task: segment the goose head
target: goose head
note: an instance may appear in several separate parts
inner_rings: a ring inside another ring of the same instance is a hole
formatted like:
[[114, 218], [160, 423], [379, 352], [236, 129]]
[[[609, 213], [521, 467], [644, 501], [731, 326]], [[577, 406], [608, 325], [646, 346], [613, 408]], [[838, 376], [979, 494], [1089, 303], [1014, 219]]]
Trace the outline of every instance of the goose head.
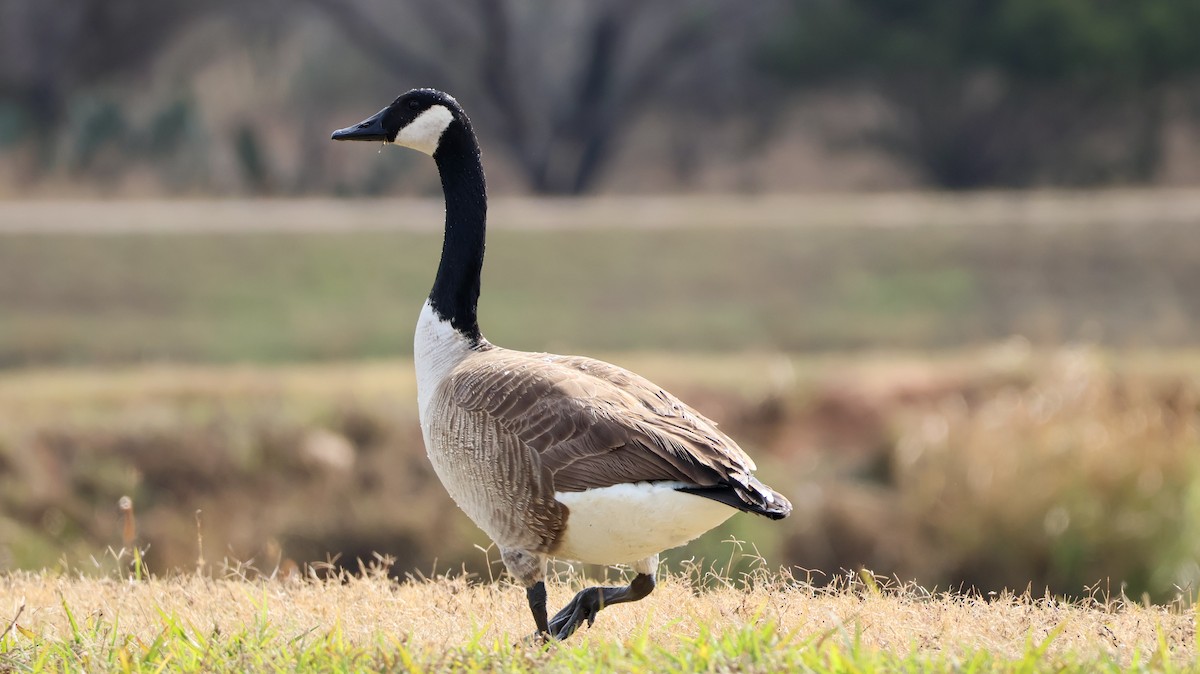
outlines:
[[396, 98], [391, 104], [360, 123], [332, 132], [332, 140], [380, 141], [414, 149], [433, 157], [445, 132], [453, 123], [467, 124], [466, 117], [456, 100], [448, 94], [432, 89], [413, 89]]

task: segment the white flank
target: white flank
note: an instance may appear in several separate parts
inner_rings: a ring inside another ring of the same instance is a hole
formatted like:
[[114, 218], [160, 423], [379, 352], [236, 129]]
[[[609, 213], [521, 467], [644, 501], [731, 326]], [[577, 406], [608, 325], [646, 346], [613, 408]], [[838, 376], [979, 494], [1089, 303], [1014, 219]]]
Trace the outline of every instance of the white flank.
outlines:
[[394, 140], [395, 144], [417, 150], [432, 156], [436, 150], [442, 135], [453, 119], [453, 113], [443, 105], [434, 105], [423, 112], [412, 121], [401, 129]]
[[469, 355], [471, 349], [469, 340], [453, 328], [450, 322], [439, 317], [427, 299], [423, 307], [418, 320], [414, 340], [414, 364], [417, 381], [417, 388], [420, 420], [423, 428], [426, 424], [428, 406], [438, 386], [463, 359]]
[[683, 545], [720, 524], [736, 513], [735, 509], [707, 498], [676, 491], [684, 483], [674, 482], [640, 482], [574, 492], [557, 492], [554, 497], [570, 509], [566, 530], [554, 556], [587, 563], [610, 564], [631, 563], [648, 558], [661, 551]]

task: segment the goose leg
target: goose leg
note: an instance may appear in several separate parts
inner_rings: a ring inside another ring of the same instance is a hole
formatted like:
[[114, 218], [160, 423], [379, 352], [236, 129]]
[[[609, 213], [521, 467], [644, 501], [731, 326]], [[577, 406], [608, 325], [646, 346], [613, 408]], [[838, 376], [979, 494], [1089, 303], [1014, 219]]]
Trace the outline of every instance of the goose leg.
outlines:
[[580, 591], [571, 601], [550, 620], [548, 633], [560, 640], [565, 639], [575, 632], [585, 621], [589, 627], [593, 624], [597, 613], [606, 606], [639, 600], [649, 595], [655, 587], [655, 578], [660, 556], [656, 554], [636, 562], [632, 566], [636, 576], [627, 587], [590, 587]]
[[539, 554], [517, 549], [501, 549], [501, 558], [510, 574], [526, 587], [527, 599], [537, 630], [537, 636], [543, 639], [550, 638], [550, 633], [548, 627], [546, 601], [547, 596], [544, 580], [545, 558]]
[[538, 635], [550, 635], [548, 627], [546, 601], [546, 590], [544, 581], [538, 581], [532, 586], [527, 588], [527, 598], [530, 609], [533, 615], [537, 629]]
[[557, 639], [565, 639], [572, 634], [586, 621], [589, 627], [593, 624], [597, 613], [603, 608], [616, 604], [640, 600], [650, 594], [655, 586], [655, 578], [652, 574], [638, 573], [628, 586], [620, 587], [590, 587], [578, 592], [572, 600], [549, 621], [549, 633]]

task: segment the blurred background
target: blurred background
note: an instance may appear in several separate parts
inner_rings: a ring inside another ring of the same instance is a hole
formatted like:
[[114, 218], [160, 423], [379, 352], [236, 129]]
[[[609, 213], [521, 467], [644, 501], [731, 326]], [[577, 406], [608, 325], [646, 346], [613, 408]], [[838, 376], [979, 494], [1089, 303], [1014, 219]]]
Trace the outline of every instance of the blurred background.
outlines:
[[794, 500], [795, 516], [777, 524], [741, 517], [669, 559], [747, 568], [731, 536], [773, 566], [801, 567], [818, 583], [861, 568], [930, 586], [1191, 598], [1200, 573], [1200, 86], [1200, 3], [1175, 0], [759, 0], [590, 0], [323, 0], [246, 2], [5, 0], [0, 5], [0, 568], [111, 569], [136, 545], [153, 571], [289, 573], [315, 561], [347, 565], [386, 554], [395, 573], [496, 572], [494, 550], [447, 498], [426, 462], [417, 424], [410, 335], [440, 250], [441, 192], [433, 163], [420, 154], [329, 142], [329, 131], [359, 121], [413, 86], [441, 87], [462, 102], [480, 135], [492, 204], [481, 322], [491, 341], [514, 348], [590, 354], [638, 370], [715, 419], [759, 461], [761, 477]]

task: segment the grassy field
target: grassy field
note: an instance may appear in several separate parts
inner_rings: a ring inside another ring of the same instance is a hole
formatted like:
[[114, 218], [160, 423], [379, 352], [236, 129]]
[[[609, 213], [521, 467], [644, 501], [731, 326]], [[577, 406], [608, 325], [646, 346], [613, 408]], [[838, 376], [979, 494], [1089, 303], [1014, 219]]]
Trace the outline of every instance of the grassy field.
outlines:
[[[1122, 347], [1191, 346], [1200, 327], [1200, 231], [1187, 208], [1169, 219], [1170, 208], [1140, 202], [1143, 213], [1106, 218], [1087, 202], [1050, 209], [1061, 225], [1028, 215], [1020, 203], [953, 208], [954, 200], [922, 205], [915, 213], [903, 202], [879, 201], [829, 217], [830, 206], [788, 201], [738, 209], [740, 201], [682, 200], [642, 203], [635, 218], [606, 201], [554, 206], [502, 205], [489, 244], [481, 319], [485, 332], [496, 343], [533, 350], [599, 351], [644, 350], [840, 350], [850, 348], [939, 348], [986, 343], [1018, 334], [1045, 346], [1080, 340]], [[150, 206], [30, 204], [0, 208], [0, 287], [0, 366], [170, 360], [196, 362], [323, 360], [408, 355], [416, 310], [429, 290], [440, 243], [437, 209], [426, 202], [390, 204], [396, 211], [346, 203], [344, 218], [317, 232], [306, 218], [337, 216], [336, 202], [227, 205], [186, 202]], [[371, 230], [363, 212], [415, 225]], [[214, 228], [150, 226], [154, 222], [202, 223], [213, 218]], [[71, 225], [88, 217], [100, 220], [94, 230]]]
[[[480, 317], [489, 338], [509, 347], [593, 354], [648, 375], [721, 423], [758, 460], [760, 476], [794, 501], [795, 515], [777, 524], [743, 515], [665, 560], [666, 583], [647, 601], [606, 611], [579, 640], [545, 650], [519, 643], [528, 623], [522, 592], [502, 582], [483, 538], [447, 498], [428, 466], [415, 417], [410, 332], [437, 263], [439, 206], [432, 202], [0, 203], [0, 671], [442, 670], [489, 671], [1196, 671], [1196, 601], [1200, 578], [1200, 273], [1200, 199], [1187, 192], [1093, 195], [874, 196], [850, 199], [770, 198], [497, 203]], [[551, 588], [551, 604], [563, 603], [581, 580], [569, 574]], [[356, 576], [379, 553], [388, 564]], [[122, 495], [133, 499], [130, 516], [116, 508]]]
[[[721, 586], [697, 592], [692, 577], [668, 576], [647, 600], [602, 611], [593, 625], [566, 642], [543, 647], [528, 640], [530, 621], [522, 589], [503, 583], [473, 584], [456, 577], [395, 583], [375, 574], [322, 581], [293, 578], [258, 582], [190, 576], [161, 580], [93, 579], [43, 574], [3, 575], [7, 631], [0, 637], [0, 670], [15, 672], [82, 671], [179, 672], [316, 671], [692, 672], [696, 671], [783, 672], [1148, 672], [1194, 671], [1197, 666], [1196, 612], [1190, 607], [1153, 608], [1118, 598], [1072, 603], [1026, 595], [978, 596], [928, 593], [912, 587], [885, 587], [869, 576], [847, 577], [836, 587], [820, 589], [760, 572], [744, 587]], [[549, 585], [550, 605], [562, 605], [580, 585], [579, 580]]]

